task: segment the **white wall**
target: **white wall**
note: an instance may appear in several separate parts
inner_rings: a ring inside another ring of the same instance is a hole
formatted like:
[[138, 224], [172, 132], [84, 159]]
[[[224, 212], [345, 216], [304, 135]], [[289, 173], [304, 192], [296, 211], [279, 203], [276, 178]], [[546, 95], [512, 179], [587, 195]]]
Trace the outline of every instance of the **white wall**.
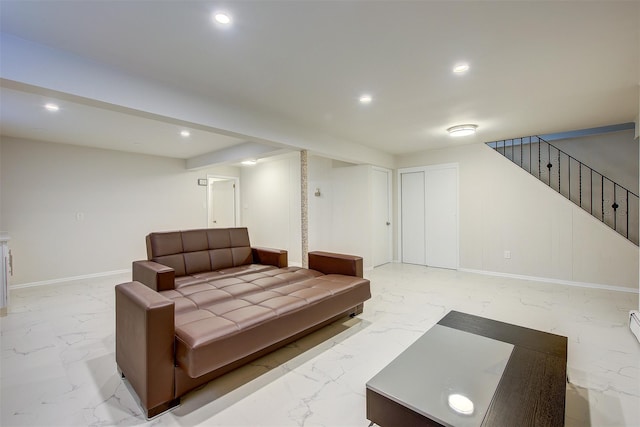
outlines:
[[[291, 263], [301, 263], [299, 153], [279, 157], [251, 168], [209, 169], [186, 171], [182, 160], [8, 138], [0, 141], [0, 230], [10, 232], [14, 263], [11, 285], [51, 280], [130, 268], [131, 261], [145, 257], [144, 235], [152, 231], [206, 227], [206, 187], [197, 186], [197, 179], [212, 174], [241, 176], [242, 224], [249, 227], [253, 245], [288, 249]], [[460, 164], [460, 264], [462, 268], [628, 287], [638, 289], [638, 249], [483, 144], [477, 144], [416, 154], [399, 158], [400, 167], [456, 162]], [[366, 268], [371, 268], [371, 170], [369, 165], [347, 166], [322, 157], [309, 156], [309, 249], [336, 251], [364, 256]], [[513, 252], [510, 261], [503, 258], [504, 249]], [[321, 189], [321, 197], [313, 196], [316, 187]], [[82, 220], [77, 220], [77, 213], [85, 214]]]
[[[333, 164], [332, 160], [324, 157], [316, 156], [309, 156], [308, 161], [308, 206], [309, 250], [318, 250], [327, 249], [333, 247], [331, 231], [334, 219], [333, 216], [334, 209], [333, 176], [332, 177]], [[320, 196], [315, 196], [316, 189], [320, 189]]]
[[[308, 164], [309, 251], [318, 250], [338, 252], [363, 256], [365, 268], [372, 268], [371, 227], [371, 165], [354, 165], [318, 156], [310, 155]], [[248, 227], [252, 244], [256, 245], [289, 250], [289, 264], [301, 265], [301, 238], [300, 165], [299, 152], [267, 159], [252, 167], [243, 167], [241, 173], [241, 198], [242, 224]], [[320, 188], [321, 196], [315, 197], [315, 189]]]
[[1, 204], [0, 229], [10, 232], [14, 271], [11, 284], [21, 284], [129, 269], [133, 260], [146, 258], [145, 235], [152, 231], [184, 229], [207, 226], [206, 187], [197, 185], [197, 178], [206, 178], [208, 173], [229, 175], [235, 168], [186, 171], [184, 160], [158, 157], [67, 145], [8, 138], [3, 138], [0, 145], [1, 159]]
[[637, 194], [639, 186], [638, 166], [637, 159], [639, 155], [639, 149], [634, 130], [630, 130], [559, 140], [552, 140], [551, 144], [566, 152], [578, 160], [612, 180]]
[[[363, 257], [364, 268], [369, 269], [373, 267], [372, 232], [373, 228], [371, 211], [372, 205], [372, 167], [368, 165], [350, 165], [317, 156], [309, 156], [309, 250], [322, 250], [357, 255]], [[321, 189], [321, 196], [317, 198], [314, 194], [316, 188]]]
[[241, 189], [240, 193], [241, 203], [241, 223], [249, 229], [250, 240], [252, 245], [287, 250], [290, 264], [295, 265], [301, 265], [301, 240], [300, 163], [299, 152], [288, 154], [265, 159], [254, 166], [241, 168]]
[[[398, 164], [399, 168], [455, 162], [459, 162], [460, 214], [460, 268], [616, 286], [638, 289], [638, 248], [573, 204], [483, 144], [471, 144], [399, 157]], [[504, 259], [504, 250], [511, 250], [511, 259]]]

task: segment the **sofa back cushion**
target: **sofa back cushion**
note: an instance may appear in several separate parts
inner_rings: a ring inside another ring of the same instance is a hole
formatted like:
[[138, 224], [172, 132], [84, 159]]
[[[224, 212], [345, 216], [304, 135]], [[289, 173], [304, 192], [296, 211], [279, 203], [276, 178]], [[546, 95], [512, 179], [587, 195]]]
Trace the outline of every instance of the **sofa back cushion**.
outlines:
[[170, 232], [152, 233], [147, 236], [147, 252], [149, 260], [174, 268], [176, 277], [250, 264], [253, 262], [252, 253], [247, 228], [229, 228], [227, 229], [204, 229]]
[[180, 232], [167, 232], [165, 233], [151, 233], [146, 238], [148, 259], [155, 262], [165, 265], [175, 270], [175, 276], [185, 276], [186, 272], [183, 254], [182, 236]]
[[246, 228], [236, 228], [234, 229], [229, 229], [233, 263], [233, 266], [238, 266], [250, 264], [252, 263], [252, 253], [249, 240], [248, 231]]

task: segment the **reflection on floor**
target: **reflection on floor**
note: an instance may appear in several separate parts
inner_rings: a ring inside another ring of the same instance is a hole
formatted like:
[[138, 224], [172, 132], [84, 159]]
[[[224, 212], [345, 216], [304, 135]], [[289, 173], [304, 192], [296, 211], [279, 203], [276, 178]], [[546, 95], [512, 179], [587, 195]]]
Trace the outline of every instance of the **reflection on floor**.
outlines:
[[638, 294], [572, 287], [400, 264], [388, 264], [366, 274], [372, 281], [372, 299], [366, 303], [364, 313], [357, 318], [339, 322], [214, 381], [183, 398], [181, 407], [147, 422], [126, 384], [117, 375], [114, 356], [114, 284], [129, 280], [127, 276], [75, 281], [64, 284], [18, 289], [11, 292], [9, 314], [1, 319], [0, 411], [2, 426], [146, 425], [179, 426], [207, 425], [232, 426], [365, 426], [365, 383], [451, 309], [567, 336], [569, 343], [566, 424], [570, 426], [639, 426], [640, 421], [640, 346], [627, 327], [628, 311], [638, 308]]

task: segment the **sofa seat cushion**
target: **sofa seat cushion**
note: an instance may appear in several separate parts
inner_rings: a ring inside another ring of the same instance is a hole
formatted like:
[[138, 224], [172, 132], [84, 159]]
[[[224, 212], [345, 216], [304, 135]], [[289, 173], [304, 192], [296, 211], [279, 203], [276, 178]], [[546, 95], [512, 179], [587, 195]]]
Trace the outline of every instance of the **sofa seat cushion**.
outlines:
[[[278, 268], [273, 266], [256, 264], [250, 264], [246, 265], [227, 268], [222, 270], [205, 272], [177, 277], [175, 279], [175, 288], [177, 289], [185, 287], [232, 277], [246, 277], [244, 281], [250, 281], [257, 278], [266, 277], [272, 277], [276, 276], [290, 281], [299, 280], [305, 280], [309, 277], [316, 277], [323, 274], [316, 271], [293, 267]], [[250, 276], [256, 273], [263, 273], [263, 276]]]
[[276, 267], [256, 264], [250, 264], [236, 267], [230, 267], [223, 270], [202, 272], [184, 276], [176, 277], [175, 282], [175, 289], [203, 283], [228, 277], [233, 277], [256, 272], [261, 272], [276, 269]]
[[[176, 317], [188, 312], [208, 307], [212, 304], [257, 294], [264, 291], [275, 288], [280, 288], [307, 280], [311, 278], [324, 277], [321, 272], [295, 267], [287, 267], [279, 269], [272, 267], [266, 270], [259, 271], [255, 269], [246, 269], [242, 272], [236, 271], [217, 276], [216, 280], [198, 281], [194, 277], [192, 282], [185, 282], [174, 290], [160, 291], [162, 295], [174, 301]], [[287, 293], [290, 288], [283, 288]]]
[[243, 265], [234, 267], [230, 267], [218, 270], [214, 272], [203, 273], [199, 274], [194, 274], [194, 277], [206, 277], [210, 276], [211, 281], [221, 277], [236, 276], [247, 274], [272, 270], [276, 269], [276, 267], [268, 265], [254, 264]]
[[[270, 325], [275, 319], [281, 319], [332, 299], [337, 300], [336, 304], [327, 303], [321, 310], [323, 314], [316, 317], [298, 316], [306, 320], [301, 324], [289, 325], [288, 328], [303, 330], [323, 321], [327, 315], [337, 315], [352, 306], [365, 293], [369, 295], [368, 281], [359, 277], [323, 275], [312, 270], [294, 268], [293, 271], [267, 272], [274, 276], [256, 278], [252, 281], [242, 281], [243, 276], [196, 285], [191, 293], [181, 294], [182, 288], [162, 293], [176, 302], [176, 357], [178, 363], [193, 379], [233, 361], [228, 358], [238, 359], [260, 350], [285, 338], [290, 331]], [[221, 350], [229, 339], [243, 350], [231, 352]], [[260, 337], [245, 342], [238, 336], [256, 328], [261, 330], [247, 335]], [[341, 297], [350, 292], [357, 297]], [[221, 292], [226, 292], [228, 296], [222, 297]], [[336, 313], [323, 313], [328, 310]], [[279, 280], [278, 285], [272, 279]], [[265, 284], [260, 286], [256, 282]]]

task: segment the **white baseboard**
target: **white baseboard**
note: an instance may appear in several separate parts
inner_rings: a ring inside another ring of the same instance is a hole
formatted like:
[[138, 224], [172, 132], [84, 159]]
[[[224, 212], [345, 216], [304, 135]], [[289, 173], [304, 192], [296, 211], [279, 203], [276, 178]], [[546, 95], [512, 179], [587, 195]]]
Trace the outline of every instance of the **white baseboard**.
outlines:
[[122, 269], [124, 270], [119, 270], [96, 273], [84, 275], [40, 281], [25, 283], [21, 284], [9, 285], [9, 290], [40, 286], [56, 284], [73, 281], [112, 276], [127, 273], [131, 273], [131, 269]]
[[517, 279], [559, 284], [563, 285], [604, 290], [633, 293], [639, 294], [640, 290], [626, 287], [601, 284], [584, 282], [571, 281], [559, 279], [515, 274], [489, 271], [463, 268], [459, 268], [458, 271], [478, 274], [501, 277], [513, 278]]

